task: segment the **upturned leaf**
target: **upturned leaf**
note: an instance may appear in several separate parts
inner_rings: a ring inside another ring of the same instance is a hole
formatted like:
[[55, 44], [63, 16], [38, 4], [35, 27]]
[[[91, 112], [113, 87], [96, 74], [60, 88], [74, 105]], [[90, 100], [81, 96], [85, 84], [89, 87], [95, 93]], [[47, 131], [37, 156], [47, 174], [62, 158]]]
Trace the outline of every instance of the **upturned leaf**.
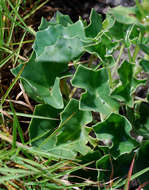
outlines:
[[[63, 76], [67, 76], [67, 66], [66, 64], [56, 63], [42, 62], [38, 62], [34, 59], [36, 59], [35, 53], [33, 53], [29, 61], [26, 65], [21, 76], [21, 79], [26, 92], [27, 92], [30, 97], [34, 99], [38, 102], [48, 104], [55, 108], [59, 109], [63, 108], [63, 101], [59, 86], [60, 80]], [[18, 75], [17, 74], [23, 65], [20, 65], [11, 71], [14, 75]]]
[[114, 8], [109, 11], [109, 14], [112, 14], [117, 21], [126, 25], [133, 24], [137, 25], [142, 28], [141, 29], [142, 31], [144, 30], [148, 31], [149, 30], [148, 25], [148, 12], [149, 3], [144, 2], [140, 3], [139, 0], [134, 7], [125, 7], [119, 6]]
[[136, 7], [129, 7], [125, 8], [127, 7], [117, 6], [119, 7], [116, 7], [110, 10], [109, 13], [111, 13], [115, 18], [118, 22], [126, 24], [133, 24], [137, 23], [136, 12]]
[[86, 90], [86, 92], [82, 94], [80, 102], [80, 109], [85, 110], [93, 111], [103, 113], [101, 114], [107, 115], [113, 112], [118, 112], [119, 106], [118, 102], [111, 97], [110, 94], [110, 90], [108, 82], [108, 74], [106, 70], [107, 69], [101, 69], [97, 71], [94, 71], [90, 69], [80, 65], [77, 69], [77, 70], [72, 80], [72, 85], [76, 86], [77, 87], [82, 88]]
[[105, 145], [109, 147], [109, 150], [114, 159], [115, 158], [116, 158], [123, 154], [128, 153], [129, 153], [139, 144], [130, 136], [130, 132], [132, 129], [131, 125], [128, 120], [124, 117], [118, 114], [112, 113], [104, 122], [98, 123], [94, 126], [93, 127], [94, 130], [97, 138], [98, 140], [103, 142]]

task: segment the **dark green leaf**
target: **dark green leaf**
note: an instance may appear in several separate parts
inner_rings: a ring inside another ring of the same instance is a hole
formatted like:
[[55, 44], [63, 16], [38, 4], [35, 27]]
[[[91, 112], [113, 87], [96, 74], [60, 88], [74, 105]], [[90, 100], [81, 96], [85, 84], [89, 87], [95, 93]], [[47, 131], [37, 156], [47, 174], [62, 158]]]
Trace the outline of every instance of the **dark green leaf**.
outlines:
[[[45, 104], [46, 105], [37, 105], [35, 108], [34, 115], [38, 115], [47, 117], [47, 119], [40, 119], [34, 118], [32, 119], [30, 124], [29, 131], [31, 142], [33, 139], [32, 145], [38, 147], [47, 151], [55, 146], [56, 142], [56, 140], [55, 138], [49, 139], [42, 147], [42, 142], [51, 134], [58, 125], [59, 124], [59, 120], [55, 118], [58, 118], [59, 114], [58, 110], [55, 109], [50, 106]], [[53, 118], [55, 119], [52, 119]]]
[[139, 44], [141, 45], [139, 45], [142, 51], [148, 55], [149, 55], [149, 45]]
[[[110, 178], [113, 179], [118, 179], [114, 182], [117, 183], [116, 181], [122, 181], [119, 179], [125, 178], [128, 173], [131, 164], [132, 158], [133, 160], [134, 153], [129, 153], [131, 154], [124, 154], [119, 157], [115, 160], [108, 154], [107, 154], [99, 159], [96, 163], [96, 167], [99, 169], [100, 169], [99, 177], [98, 177], [100, 181], [104, 181], [106, 182], [110, 180]], [[114, 183], [113, 183], [112, 188], [117, 189]], [[113, 172], [112, 170], [113, 168]]]
[[135, 126], [135, 130], [138, 135], [142, 135], [145, 139], [149, 139], [149, 104], [144, 102], [142, 102], [138, 107], [137, 112], [139, 116], [140, 117], [136, 118], [134, 125]]
[[118, 73], [120, 78], [121, 84], [117, 87], [114, 90], [111, 95], [118, 100], [124, 102], [131, 107], [133, 106], [133, 104], [132, 93], [136, 90], [137, 86], [144, 83], [146, 81], [142, 80], [138, 80], [134, 78], [133, 77], [133, 69], [134, 65], [126, 61], [125, 60], [118, 70]]
[[110, 180], [110, 176], [112, 172], [112, 168], [110, 162], [110, 155], [108, 154], [106, 155], [105, 155], [99, 159], [96, 163], [96, 168], [99, 169], [100, 169], [100, 171], [98, 175], [98, 181], [101, 181], [106, 182]]
[[106, 69], [101, 69], [97, 71], [94, 71], [85, 67], [80, 65], [77, 70], [75, 75], [72, 80], [72, 84], [77, 87], [85, 89], [86, 91], [82, 96], [80, 102], [80, 108], [83, 110], [88, 110], [93, 111], [100, 112], [105, 115], [107, 115], [113, 112], [118, 112], [119, 105], [110, 95], [110, 90], [108, 82], [108, 75]]
[[104, 122], [96, 124], [93, 128], [97, 137], [101, 142], [102, 140], [104, 144], [109, 147], [111, 155], [115, 158], [123, 154], [131, 152], [138, 144], [135, 140], [131, 138], [130, 133], [131, 129], [132, 129], [131, 125], [128, 120], [124, 117], [120, 115], [112, 113]]
[[[59, 85], [61, 76], [67, 76], [67, 65], [65, 64], [55, 63], [43, 62], [39, 62], [35, 61], [35, 53], [33, 53], [28, 63], [27, 63], [21, 76], [22, 82], [24, 86], [25, 90], [29, 95], [31, 97], [36, 100], [36, 101], [45, 103], [59, 109], [63, 108], [63, 101]], [[22, 66], [23, 65], [19, 65], [19, 66], [12, 70], [13, 74], [17, 75]]]
[[85, 154], [91, 149], [85, 145], [89, 142], [89, 133], [91, 130], [91, 128], [86, 128], [85, 125], [93, 120], [90, 112], [86, 111], [83, 111], [79, 110], [79, 101], [75, 100], [76, 99], [71, 99], [71, 100], [65, 108], [61, 115], [61, 121], [60, 126], [62, 126], [60, 132], [57, 137], [57, 144], [59, 145], [67, 142], [66, 147], [69, 149], [77, 151], [83, 154]]
[[116, 21], [115, 21], [114, 25], [111, 27], [109, 31], [108, 31], [111, 36], [112, 39], [113, 37], [117, 40], [124, 40], [127, 33], [126, 33], [129, 27], [129, 25], [127, 25], [120, 23]]
[[[149, 167], [149, 150], [148, 152], [149, 148], [149, 141], [144, 141], [141, 146], [137, 154], [135, 164], [135, 173]], [[141, 184], [142, 184], [147, 181], [149, 180], [149, 172], [146, 173], [142, 175], [138, 177], [140, 178], [138, 178]], [[147, 185], [142, 189], [147, 190], [149, 189], [149, 185]]]
[[107, 65], [112, 65], [114, 62], [114, 58], [113, 60], [112, 54], [115, 48], [116, 50], [118, 43], [116, 42], [112, 42], [112, 39], [107, 35], [103, 34], [98, 42], [89, 45], [84, 47], [85, 50], [91, 54], [92, 54], [96, 55], [99, 59]]
[[101, 15], [100, 15], [97, 13], [96, 12], [94, 9], [92, 9], [90, 17], [90, 24], [86, 27], [85, 32], [86, 32], [86, 36], [90, 38], [95, 38], [100, 31], [101, 31], [102, 27], [102, 22]]
[[115, 22], [109, 30], [108, 32], [111, 37], [112, 40], [113, 38], [119, 41], [120, 40], [124, 42], [126, 46], [126, 47], [130, 47], [131, 43], [132, 43], [136, 44], [138, 40], [140, 31], [139, 27], [135, 25], [128, 25], [121, 23], [117, 21], [115, 21]]
[[140, 64], [145, 72], [149, 72], [149, 60], [145, 60], [143, 58], [140, 62]]

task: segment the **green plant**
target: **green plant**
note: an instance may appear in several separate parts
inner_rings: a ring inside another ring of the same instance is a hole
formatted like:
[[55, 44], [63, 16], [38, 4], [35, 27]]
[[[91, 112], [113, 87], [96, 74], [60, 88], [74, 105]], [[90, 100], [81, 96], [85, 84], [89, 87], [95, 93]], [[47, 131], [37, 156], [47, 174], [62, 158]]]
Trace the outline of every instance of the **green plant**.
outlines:
[[[129, 188], [129, 182], [124, 179], [128, 173], [131, 162], [136, 151], [134, 169], [135, 175], [129, 174], [128, 180], [138, 179], [140, 184], [148, 180], [149, 174], [148, 150], [149, 146], [148, 124], [149, 120], [149, 97], [148, 92], [140, 97], [138, 92], [138, 87], [146, 86], [148, 89], [149, 55], [149, 8], [147, 0], [140, 4], [136, 0], [136, 6], [131, 8], [117, 7], [109, 11], [104, 22], [101, 16], [92, 10], [89, 25], [80, 18], [78, 22], [73, 23], [69, 17], [58, 12], [49, 22], [42, 18], [33, 47], [33, 51], [29, 61], [27, 63], [19, 64], [16, 68], [12, 69], [12, 73], [16, 76], [16, 80], [19, 78], [27, 94], [39, 104], [35, 106], [34, 114], [29, 127], [30, 142], [33, 147], [32, 152], [37, 151], [53, 159], [77, 160], [84, 164], [92, 161], [96, 162], [98, 188], [117, 188], [122, 187], [126, 182], [125, 189]], [[20, 129], [16, 115], [12, 105], [11, 106], [15, 121]], [[83, 54], [89, 58], [86, 61], [82, 61]], [[77, 90], [79, 88], [84, 89], [83, 93], [79, 94]], [[3, 104], [7, 94], [1, 99]], [[140, 135], [144, 139], [140, 141], [138, 139]], [[13, 138], [13, 147], [17, 146]], [[100, 186], [107, 182], [109, 182], [108, 185]], [[17, 130], [15, 129], [14, 134], [15, 139]], [[100, 120], [96, 117], [97, 113], [100, 117]], [[72, 98], [76, 95], [81, 98]]]

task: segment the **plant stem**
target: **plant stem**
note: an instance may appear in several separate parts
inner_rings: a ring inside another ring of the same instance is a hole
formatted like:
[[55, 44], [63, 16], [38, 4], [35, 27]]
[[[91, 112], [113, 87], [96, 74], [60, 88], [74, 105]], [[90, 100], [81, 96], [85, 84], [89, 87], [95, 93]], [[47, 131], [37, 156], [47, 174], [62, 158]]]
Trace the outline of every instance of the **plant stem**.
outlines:
[[135, 63], [137, 56], [140, 50], [140, 48], [138, 44], [140, 44], [142, 39], [142, 35], [141, 32], [140, 32], [137, 44], [134, 51], [133, 55], [132, 62]]
[[119, 63], [121, 57], [125, 46], [123, 43], [120, 49], [119, 55], [117, 59], [114, 67], [112, 72], [111, 76], [112, 78], [115, 74], [117, 70]]
[[112, 89], [112, 87], [113, 85], [111, 72], [110, 68], [107, 68], [108, 75], [109, 79], [109, 84]]
[[130, 50], [130, 48], [126, 49], [128, 50], [128, 54], [129, 62], [131, 63], [132, 62], [132, 58]]
[[137, 45], [136, 45], [133, 56], [132, 61], [134, 64], [135, 62], [135, 61], [140, 50], [139, 46]]

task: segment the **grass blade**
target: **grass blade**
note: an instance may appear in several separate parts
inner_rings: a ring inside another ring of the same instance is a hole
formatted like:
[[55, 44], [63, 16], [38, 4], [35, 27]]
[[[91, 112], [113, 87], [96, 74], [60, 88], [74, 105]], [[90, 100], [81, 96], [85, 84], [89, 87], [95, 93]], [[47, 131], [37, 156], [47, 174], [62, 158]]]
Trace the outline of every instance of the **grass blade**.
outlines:
[[13, 87], [16, 83], [20, 77], [24, 69], [25, 65], [25, 63], [23, 66], [14, 80], [7, 90], [3, 97], [2, 98], [1, 103], [1, 107], [5, 101], [5, 100], [8, 96]]

